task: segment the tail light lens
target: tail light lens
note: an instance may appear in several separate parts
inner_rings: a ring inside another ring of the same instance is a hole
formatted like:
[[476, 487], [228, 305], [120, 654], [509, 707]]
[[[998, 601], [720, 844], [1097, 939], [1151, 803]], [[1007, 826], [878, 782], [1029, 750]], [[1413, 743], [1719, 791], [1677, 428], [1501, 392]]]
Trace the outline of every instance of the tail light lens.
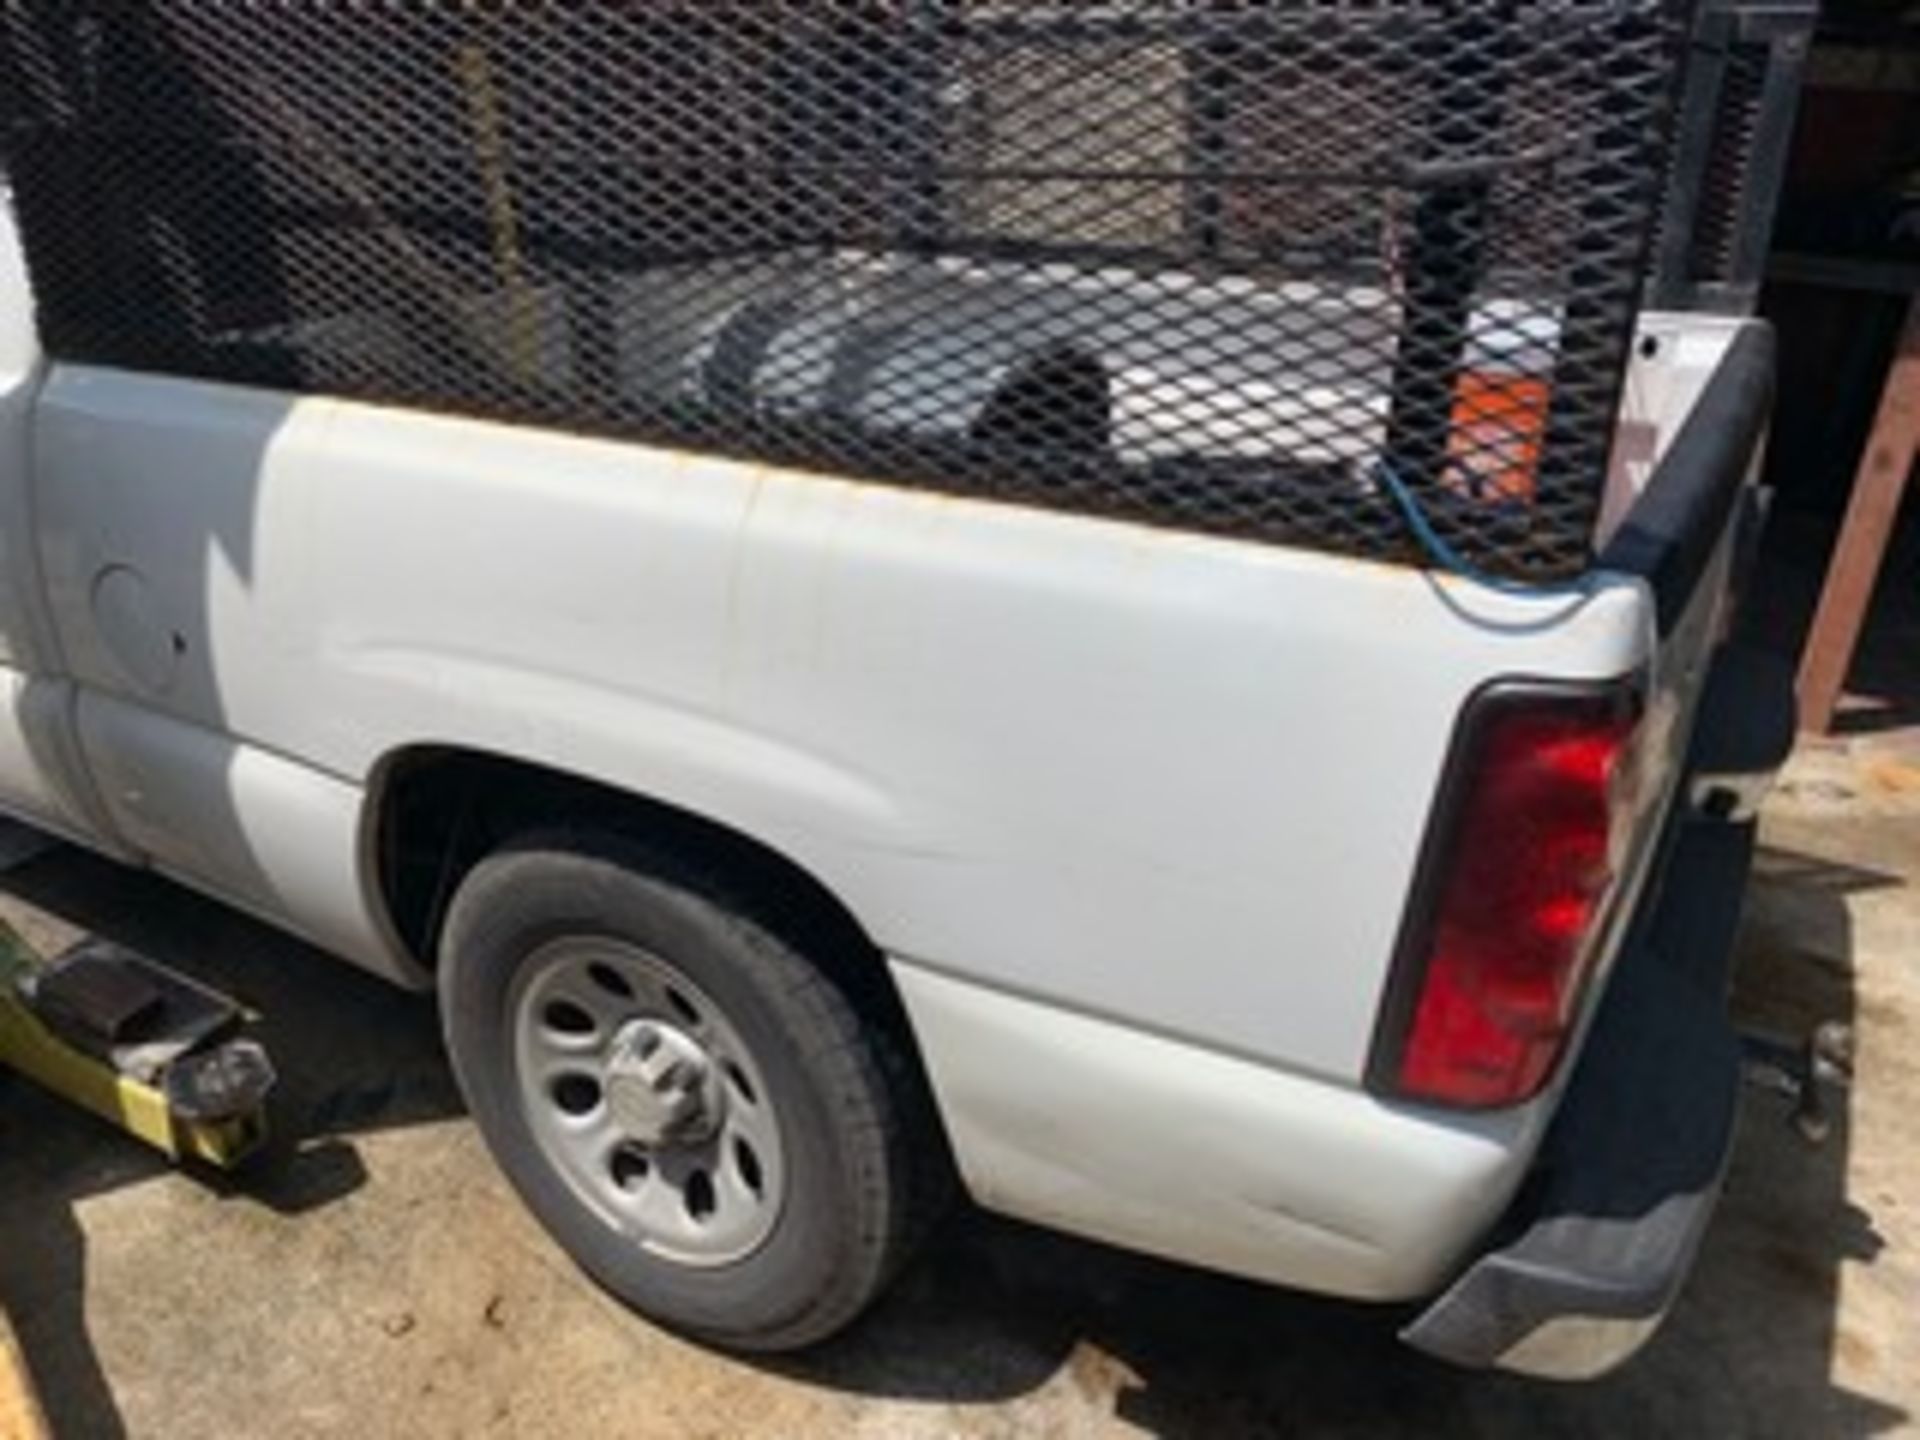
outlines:
[[1375, 1077], [1395, 1093], [1428, 1102], [1479, 1109], [1520, 1103], [1543, 1089], [1569, 1037], [1620, 870], [1632, 797], [1639, 708], [1634, 690], [1625, 684], [1605, 691], [1506, 686], [1483, 694], [1469, 706], [1454, 752], [1397, 967]]

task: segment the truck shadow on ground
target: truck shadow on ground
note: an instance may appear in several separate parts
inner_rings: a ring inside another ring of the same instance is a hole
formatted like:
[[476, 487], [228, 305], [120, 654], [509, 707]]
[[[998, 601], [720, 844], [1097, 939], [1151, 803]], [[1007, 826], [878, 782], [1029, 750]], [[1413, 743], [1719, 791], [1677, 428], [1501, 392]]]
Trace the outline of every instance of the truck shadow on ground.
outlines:
[[[1394, 1337], [1407, 1312], [1294, 1296], [1085, 1244], [968, 1212], [957, 1215], [871, 1318], [844, 1338], [803, 1358], [759, 1362], [760, 1370], [859, 1395], [985, 1407], [1065, 1382], [1088, 1407], [1164, 1436], [1293, 1434], [1669, 1433], [1870, 1436], [1899, 1426], [1904, 1412], [1831, 1382], [1836, 1353], [1871, 1341], [1840, 1326], [1837, 1278], [1842, 1261], [1870, 1261], [1880, 1245], [1868, 1215], [1847, 1199], [1845, 1109], [1827, 1146], [1812, 1151], [1788, 1129], [1777, 1101], [1751, 1095], [1726, 1199], [1693, 1281], [1662, 1336], [1625, 1370], [1593, 1386], [1561, 1387], [1455, 1372], [1405, 1351]], [[239, 995], [263, 1014], [259, 1031], [281, 1068], [276, 1149], [242, 1181], [211, 1180], [233, 1200], [296, 1215], [328, 1205], [365, 1184], [355, 1137], [455, 1116], [461, 1106], [441, 1056], [433, 1010], [212, 903], [68, 850], [0, 879], [0, 889], [65, 921], [111, 937]], [[0, 1090], [0, 1282], [57, 1434], [96, 1436], [125, 1433], [110, 1384], [88, 1339], [86, 1238], [73, 1213], [77, 1203], [160, 1175], [160, 1162], [18, 1085]], [[1757, 1019], [1780, 1031], [1852, 1014], [1848, 892], [1890, 878], [1778, 852], [1765, 858], [1744, 943], [1746, 989], [1763, 996]]]

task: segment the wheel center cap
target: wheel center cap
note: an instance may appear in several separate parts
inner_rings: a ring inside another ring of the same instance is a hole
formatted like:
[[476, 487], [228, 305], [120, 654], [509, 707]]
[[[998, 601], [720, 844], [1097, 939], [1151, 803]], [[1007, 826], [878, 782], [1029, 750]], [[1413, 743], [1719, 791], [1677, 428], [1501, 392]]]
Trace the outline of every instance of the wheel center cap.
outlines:
[[684, 1030], [660, 1020], [644, 1019], [631, 1022], [616, 1035], [606, 1073], [607, 1104], [616, 1124], [632, 1141], [649, 1148], [697, 1143], [711, 1137], [720, 1128], [724, 1100], [715, 1065], [704, 1046]]

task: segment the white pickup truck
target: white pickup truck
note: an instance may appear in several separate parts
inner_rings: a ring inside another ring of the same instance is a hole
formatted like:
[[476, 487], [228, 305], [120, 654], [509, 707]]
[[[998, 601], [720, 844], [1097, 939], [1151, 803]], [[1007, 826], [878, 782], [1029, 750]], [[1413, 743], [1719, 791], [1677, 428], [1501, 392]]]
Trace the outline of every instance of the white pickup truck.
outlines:
[[454, 1069], [490, 1146], [528, 1204], [593, 1278], [646, 1313], [718, 1344], [804, 1346], [847, 1324], [895, 1272], [955, 1177], [981, 1205], [1177, 1260], [1339, 1296], [1426, 1302], [1407, 1338], [1459, 1363], [1591, 1375], [1633, 1352], [1672, 1302], [1715, 1201], [1735, 1108], [1725, 969], [1759, 794], [1791, 734], [1778, 673], [1723, 649], [1771, 394], [1771, 337], [1757, 322], [1640, 306], [1692, 6], [1644, 0], [1353, 6], [997, 3], [425, 6], [21, 3], [0, 20], [0, 115], [10, 187], [0, 249], [0, 806], [36, 825], [222, 897], [405, 987], [438, 987]]

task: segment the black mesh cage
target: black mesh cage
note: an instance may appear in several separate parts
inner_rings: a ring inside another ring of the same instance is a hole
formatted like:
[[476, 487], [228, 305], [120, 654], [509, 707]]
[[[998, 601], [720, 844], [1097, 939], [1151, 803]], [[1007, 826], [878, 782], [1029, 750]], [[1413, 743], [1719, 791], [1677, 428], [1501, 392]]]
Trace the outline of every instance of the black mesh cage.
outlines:
[[60, 358], [552, 424], [906, 484], [1392, 559], [1420, 559], [1407, 503], [1470, 562], [1513, 579], [1556, 580], [1586, 567], [1663, 165], [1687, 6], [1682, 0], [483, 0], [0, 0], [5, 151], [48, 352]]

